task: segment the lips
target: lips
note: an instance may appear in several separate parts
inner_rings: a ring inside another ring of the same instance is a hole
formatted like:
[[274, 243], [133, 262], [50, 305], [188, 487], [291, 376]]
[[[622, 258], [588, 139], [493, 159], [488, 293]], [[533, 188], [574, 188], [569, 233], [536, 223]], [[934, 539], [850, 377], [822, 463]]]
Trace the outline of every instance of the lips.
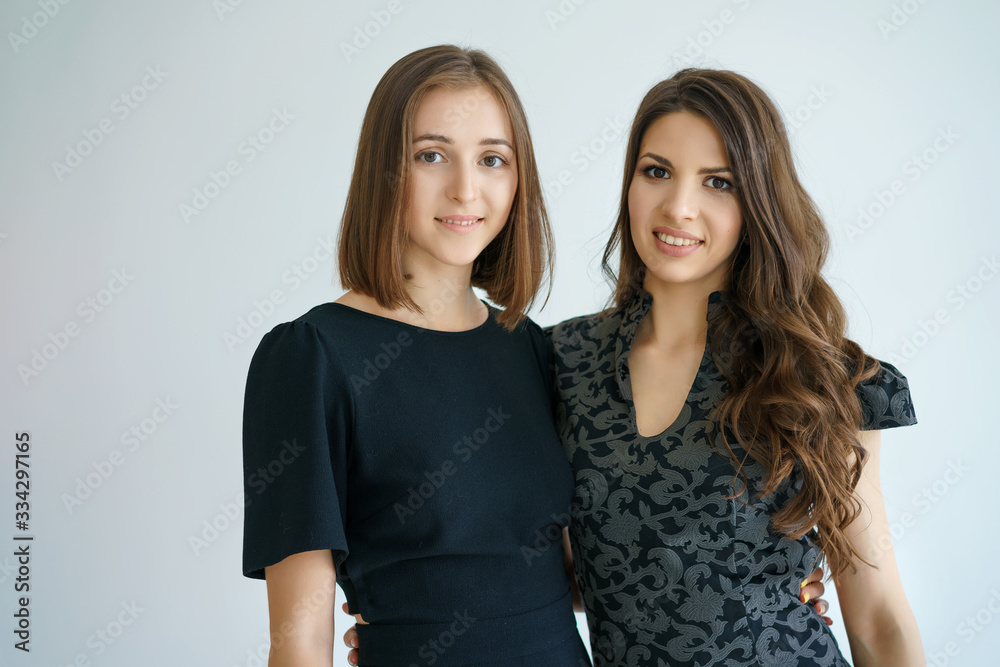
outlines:
[[705, 242], [688, 232], [664, 227], [658, 227], [652, 231], [656, 249], [664, 255], [672, 257], [685, 257], [696, 252]]

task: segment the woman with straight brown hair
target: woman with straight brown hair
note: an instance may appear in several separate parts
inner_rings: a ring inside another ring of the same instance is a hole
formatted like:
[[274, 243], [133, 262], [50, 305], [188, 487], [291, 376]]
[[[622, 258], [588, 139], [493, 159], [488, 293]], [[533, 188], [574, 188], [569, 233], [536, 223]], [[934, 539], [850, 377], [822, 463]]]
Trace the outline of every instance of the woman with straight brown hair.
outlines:
[[[340, 235], [340, 277], [348, 293], [272, 330], [261, 341], [248, 373], [244, 418], [245, 525], [243, 567], [245, 576], [266, 579], [271, 632], [270, 667], [331, 665], [334, 633], [334, 585], [343, 587], [350, 613], [362, 615], [369, 624], [359, 626], [361, 665], [514, 666], [582, 667], [590, 663], [576, 627], [562, 545], [573, 491], [572, 475], [559, 443], [552, 415], [551, 345], [540, 328], [524, 316], [549, 271], [550, 235], [525, 115], [515, 91], [499, 66], [482, 51], [440, 45], [411, 53], [394, 64], [377, 85], [365, 115]], [[479, 300], [472, 288], [481, 287], [501, 311]]]
[[765, 92], [734, 72], [688, 69], [653, 87], [643, 99], [630, 130], [618, 220], [604, 255], [604, 266], [615, 283], [614, 305], [605, 312], [564, 322], [553, 329], [563, 444], [575, 471], [577, 489], [571, 526], [574, 562], [589, 622], [594, 665], [846, 666], [830, 630], [803, 602], [799, 583], [824, 557], [834, 577], [855, 665], [904, 667], [924, 664], [918, 628], [900, 582], [879, 483], [879, 430], [916, 423], [906, 379], [891, 365], [877, 361], [847, 337], [843, 306], [821, 274], [829, 236], [816, 207], [799, 182], [782, 118]]

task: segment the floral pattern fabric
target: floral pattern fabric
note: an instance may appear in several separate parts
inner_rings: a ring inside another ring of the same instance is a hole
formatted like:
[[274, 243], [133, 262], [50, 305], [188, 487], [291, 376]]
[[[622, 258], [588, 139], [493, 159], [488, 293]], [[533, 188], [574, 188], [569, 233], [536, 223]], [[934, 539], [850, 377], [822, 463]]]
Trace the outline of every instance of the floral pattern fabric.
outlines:
[[[637, 326], [652, 305], [652, 297], [642, 290], [629, 307], [606, 317], [592, 316], [572, 319], [551, 329], [555, 353], [560, 435], [575, 473], [576, 490], [570, 527], [577, 578], [586, 609], [595, 667], [673, 667], [688, 666], [759, 667], [848, 666], [830, 630], [812, 608], [799, 602], [800, 583], [817, 565], [820, 553], [810, 534], [794, 541], [772, 531], [769, 517], [795, 493], [801, 483], [794, 475], [773, 493], [762, 497], [754, 491], [763, 479], [763, 469], [751, 462], [747, 469], [750, 487], [733, 499], [734, 468], [721, 444], [721, 433], [710, 437], [708, 416], [727, 389], [707, 346], [695, 380], [677, 420], [659, 435], [644, 438], [636, 430], [627, 357]], [[906, 378], [887, 363], [879, 376], [858, 390], [864, 413], [864, 429], [881, 429], [916, 423]], [[722, 299], [716, 292], [709, 300], [710, 312]]]

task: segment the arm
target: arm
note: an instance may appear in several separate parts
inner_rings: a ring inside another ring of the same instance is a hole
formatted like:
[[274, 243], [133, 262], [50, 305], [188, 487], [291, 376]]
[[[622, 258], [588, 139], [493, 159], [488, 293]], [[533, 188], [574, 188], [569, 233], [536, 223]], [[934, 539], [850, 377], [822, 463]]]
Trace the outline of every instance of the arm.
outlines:
[[334, 637], [334, 604], [336, 575], [330, 550], [318, 550], [294, 554], [274, 565], [265, 568], [269, 611], [271, 648], [267, 667], [331, 667]]
[[889, 525], [879, 482], [880, 435], [878, 431], [865, 431], [860, 434], [861, 445], [870, 453], [856, 491], [862, 506], [862, 514], [847, 528], [847, 535], [858, 552], [876, 567], [855, 561], [856, 571], [847, 570], [835, 580], [852, 654], [857, 667], [868, 667], [876, 665], [921, 666], [926, 664], [916, 620], [906, 599], [893, 551]]
[[576, 613], [585, 611], [579, 589], [576, 582], [573, 564], [573, 557], [569, 537], [568, 527], [563, 529], [562, 545], [564, 552], [564, 566], [569, 576], [573, 602], [573, 609]]

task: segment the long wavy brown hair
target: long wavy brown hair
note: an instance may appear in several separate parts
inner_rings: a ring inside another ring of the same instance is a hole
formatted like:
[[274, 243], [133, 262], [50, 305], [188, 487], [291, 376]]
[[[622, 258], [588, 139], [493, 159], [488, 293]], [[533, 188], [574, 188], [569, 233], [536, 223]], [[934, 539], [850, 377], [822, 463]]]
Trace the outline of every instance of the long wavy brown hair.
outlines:
[[[854, 492], [867, 456], [858, 439], [862, 413], [856, 386], [879, 372], [878, 362], [845, 336], [846, 316], [838, 297], [821, 275], [830, 240], [818, 209], [799, 181], [783, 120], [768, 95], [746, 77], [725, 70], [685, 69], [653, 87], [642, 101], [633, 122], [628, 143], [618, 221], [603, 256], [603, 268], [615, 282], [614, 307], [625, 308], [642, 284], [643, 267], [630, 233], [628, 194], [636, 168], [640, 144], [648, 126], [665, 114], [685, 111], [709, 120], [720, 133], [730, 159], [746, 237], [735, 255], [723, 299], [708, 323], [713, 359], [729, 386], [713, 414], [713, 425], [734, 437], [745, 455], [737, 454], [727, 437], [722, 438], [735, 466], [734, 497], [738, 478], [747, 489], [746, 455], [761, 465], [766, 473], [760, 496], [774, 492], [786, 481], [802, 481], [799, 491], [772, 516], [774, 530], [795, 540], [817, 527], [816, 539], [835, 577], [851, 566], [854, 558], [865, 562], [844, 533], [862, 510]], [[611, 265], [617, 254], [618, 271]]]

